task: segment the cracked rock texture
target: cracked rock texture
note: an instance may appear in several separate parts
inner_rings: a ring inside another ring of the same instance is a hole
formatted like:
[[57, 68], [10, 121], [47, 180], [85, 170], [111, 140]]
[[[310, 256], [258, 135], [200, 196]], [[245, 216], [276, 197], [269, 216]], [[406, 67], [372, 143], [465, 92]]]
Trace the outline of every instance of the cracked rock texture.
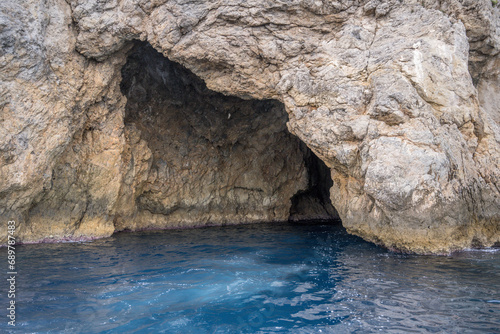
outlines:
[[[21, 240], [106, 237], [116, 229], [189, 225], [198, 220], [222, 224], [234, 219], [248, 221], [287, 218], [294, 194], [306, 192], [311, 178], [305, 165], [308, 152], [282, 129], [287, 117], [279, 114], [280, 101], [288, 113], [287, 127], [330, 168], [332, 179], [330, 198], [348, 231], [391, 248], [421, 253], [441, 253], [473, 246], [490, 246], [500, 242], [500, 10], [489, 0], [403, 0], [279, 1], [89, 0], [4, 0], [0, 5], [0, 215], [3, 221], [17, 219]], [[198, 84], [186, 87], [184, 71], [178, 69], [176, 78], [162, 77], [162, 70], [146, 75], [145, 70], [124, 64], [136, 40], [145, 41], [172, 61], [180, 63], [203, 80], [209, 89], [234, 97], [221, 101]], [[176, 87], [202, 91], [198, 98], [207, 98], [207, 106], [198, 110]], [[239, 112], [230, 112], [235, 98], [255, 101], [242, 102]], [[140, 80], [147, 80], [159, 90], [152, 94]], [[6, 223], [2, 223], [0, 240], [5, 243]], [[223, 118], [214, 108], [233, 114]], [[241, 148], [252, 148], [246, 160]], [[165, 82], [174, 82], [174, 89], [165, 88]], [[257, 143], [271, 146], [266, 152]], [[162, 100], [165, 94], [171, 97], [168, 103]]]
[[[151, 158], [148, 176], [138, 191], [136, 186], [124, 188], [125, 193], [135, 192], [135, 196], [128, 196], [129, 204], [120, 205], [115, 225], [117, 230], [167, 226], [172, 227], [197, 226], [204, 224], [228, 224], [267, 221], [286, 221], [290, 215], [291, 199], [296, 193], [310, 189], [309, 178], [318, 174], [307, 170], [306, 151], [300, 141], [286, 130], [287, 115], [282, 105], [276, 101], [243, 100], [209, 91], [201, 80], [178, 64], [170, 62], [150, 46], [141, 43], [136, 46], [123, 70], [122, 90], [127, 98], [125, 124], [136, 130], [151, 152]], [[327, 209], [319, 209], [317, 213], [329, 215]], [[318, 218], [307, 214], [305, 218]], [[143, 159], [143, 166], [148, 163]]]

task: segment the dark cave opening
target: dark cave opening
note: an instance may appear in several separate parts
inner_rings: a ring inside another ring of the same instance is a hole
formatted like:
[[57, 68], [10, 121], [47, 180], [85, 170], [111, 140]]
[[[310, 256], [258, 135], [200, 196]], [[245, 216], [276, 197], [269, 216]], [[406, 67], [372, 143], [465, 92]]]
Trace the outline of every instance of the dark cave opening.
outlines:
[[333, 185], [333, 183], [329, 169], [324, 162], [315, 155], [306, 145], [302, 143], [305, 158], [305, 162], [309, 178], [309, 184], [307, 190], [299, 192], [292, 197], [292, 205], [290, 209], [289, 221], [311, 221], [328, 222], [333, 220], [341, 222], [337, 211], [332, 204], [330, 198], [330, 189]]
[[147, 180], [138, 190], [136, 202], [139, 211], [149, 212], [147, 217], [162, 217], [167, 223], [178, 222], [189, 225], [221, 225], [237, 223], [276, 221], [307, 221], [338, 222], [338, 215], [330, 201], [329, 192], [332, 182], [329, 169], [303, 142], [289, 133], [286, 127], [288, 116], [282, 104], [274, 100], [245, 100], [209, 90], [201, 79], [182, 66], [169, 60], [145, 42], [136, 42], [122, 70], [121, 92], [128, 98], [125, 114], [126, 127], [137, 129], [152, 153], [152, 161]]

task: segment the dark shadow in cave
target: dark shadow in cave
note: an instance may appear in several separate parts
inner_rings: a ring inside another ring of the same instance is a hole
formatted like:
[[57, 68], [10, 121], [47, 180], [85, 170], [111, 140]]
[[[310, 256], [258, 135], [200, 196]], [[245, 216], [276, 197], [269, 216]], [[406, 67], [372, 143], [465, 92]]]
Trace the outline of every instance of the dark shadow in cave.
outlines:
[[201, 79], [182, 66], [169, 60], [145, 42], [136, 42], [122, 70], [121, 92], [128, 98], [125, 114], [125, 125], [139, 130], [141, 138], [147, 142], [153, 156], [147, 184], [141, 189], [136, 201], [139, 210], [146, 210], [152, 213], [168, 216], [170, 221], [197, 220], [217, 225], [229, 223], [267, 221], [304, 221], [339, 222], [337, 213], [330, 201], [329, 192], [332, 182], [329, 169], [306, 145], [286, 130], [288, 118], [284, 106], [278, 101], [245, 100], [209, 90]]
[[332, 204], [330, 198], [330, 189], [333, 185], [330, 170], [323, 161], [316, 156], [304, 143], [301, 143], [304, 151], [305, 161], [306, 167], [308, 171], [309, 183], [307, 190], [299, 192], [292, 197], [292, 205], [290, 211], [290, 221], [307, 221], [328, 222], [335, 221], [340, 223], [340, 218], [337, 211]]

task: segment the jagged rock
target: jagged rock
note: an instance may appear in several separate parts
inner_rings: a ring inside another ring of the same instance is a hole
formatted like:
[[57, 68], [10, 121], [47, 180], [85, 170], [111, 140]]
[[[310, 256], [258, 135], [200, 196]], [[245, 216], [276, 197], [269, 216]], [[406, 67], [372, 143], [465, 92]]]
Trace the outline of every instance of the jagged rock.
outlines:
[[[208, 221], [212, 207], [220, 224], [246, 216], [227, 217], [230, 206], [242, 207], [247, 195], [214, 194], [210, 188], [183, 188], [182, 183], [202, 176], [192, 173], [159, 182], [162, 155], [172, 156], [157, 149], [178, 139], [161, 137], [161, 120], [172, 121], [177, 136], [187, 136], [181, 129], [203, 118], [177, 119], [174, 111], [158, 115], [160, 101], [143, 100], [157, 109], [132, 115], [144, 93], [138, 85], [134, 92], [128, 91], [128, 107], [118, 87], [126, 57], [135, 39], [146, 41], [172, 61], [178, 62], [203, 79], [210, 90], [245, 99], [274, 99], [282, 102], [288, 114], [288, 130], [302, 140], [330, 168], [333, 181], [330, 197], [348, 231], [391, 248], [422, 253], [443, 252], [473, 246], [490, 246], [500, 241], [500, 169], [499, 93], [500, 10], [490, 0], [396, 1], [361, 0], [268, 2], [263, 0], [210, 2], [172, 1], [32, 0], [21, 3], [9, 0], [0, 3], [0, 104], [1, 108], [0, 171], [0, 215], [4, 221], [18, 219], [21, 237], [34, 241], [57, 229], [59, 237], [104, 236], [119, 228], [138, 228], [149, 221], [154, 226], [168, 226], [168, 214], [174, 222]], [[282, 198], [268, 204], [277, 208], [276, 215], [258, 214], [259, 219], [282, 219], [288, 211], [293, 194], [306, 190], [305, 155], [287, 156], [285, 172], [281, 173], [251, 207], [273, 192], [277, 184], [286, 184]], [[211, 155], [201, 149], [201, 138], [212, 133], [209, 142], [217, 142], [217, 136], [224, 131], [220, 121], [187, 140], [204, 154], [185, 153], [195, 163]], [[289, 139], [278, 125], [264, 122], [272, 133], [280, 133], [279, 146]], [[272, 118], [274, 108], [269, 107], [270, 113], [255, 112], [256, 127], [259, 116]], [[265, 162], [249, 160], [248, 172]], [[299, 151], [297, 142], [286, 147], [291, 153]], [[253, 185], [260, 176], [250, 175], [248, 182]], [[229, 178], [234, 169], [223, 169]], [[234, 178], [226, 184], [237, 187]], [[258, 128], [256, 133], [265, 133], [265, 128]], [[212, 203], [225, 203], [216, 209]], [[186, 217], [196, 208], [193, 218]]]
[[291, 199], [296, 193], [307, 189], [309, 178], [300, 141], [286, 130], [287, 115], [282, 105], [274, 101], [241, 100], [208, 90], [201, 80], [178, 64], [172, 63], [148, 45], [138, 44], [123, 69], [122, 91], [128, 99], [125, 122], [136, 128], [152, 153], [152, 160], [147, 180], [130, 204], [138, 207], [127, 215], [120, 212], [115, 225], [118, 230], [128, 229], [133, 230], [146, 228], [199, 226], [207, 224], [229, 224], [266, 221], [287, 221], [290, 213]]

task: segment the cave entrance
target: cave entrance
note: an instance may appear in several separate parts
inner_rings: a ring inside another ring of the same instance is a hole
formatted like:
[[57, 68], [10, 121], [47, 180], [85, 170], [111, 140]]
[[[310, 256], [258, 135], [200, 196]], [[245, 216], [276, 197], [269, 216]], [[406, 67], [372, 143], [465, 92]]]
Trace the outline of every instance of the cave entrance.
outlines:
[[170, 227], [216, 225], [272, 221], [306, 221], [315, 220], [338, 222], [338, 216], [330, 201], [329, 192], [332, 182], [329, 169], [304, 143], [287, 131], [286, 124], [288, 117], [283, 105], [278, 101], [245, 100], [209, 90], [201, 79], [182, 66], [169, 60], [152, 48], [148, 43], [136, 42], [122, 70], [121, 92], [127, 97], [125, 116], [126, 129], [133, 129], [152, 151], [146, 178], [135, 191], [137, 209], [141, 227]]

